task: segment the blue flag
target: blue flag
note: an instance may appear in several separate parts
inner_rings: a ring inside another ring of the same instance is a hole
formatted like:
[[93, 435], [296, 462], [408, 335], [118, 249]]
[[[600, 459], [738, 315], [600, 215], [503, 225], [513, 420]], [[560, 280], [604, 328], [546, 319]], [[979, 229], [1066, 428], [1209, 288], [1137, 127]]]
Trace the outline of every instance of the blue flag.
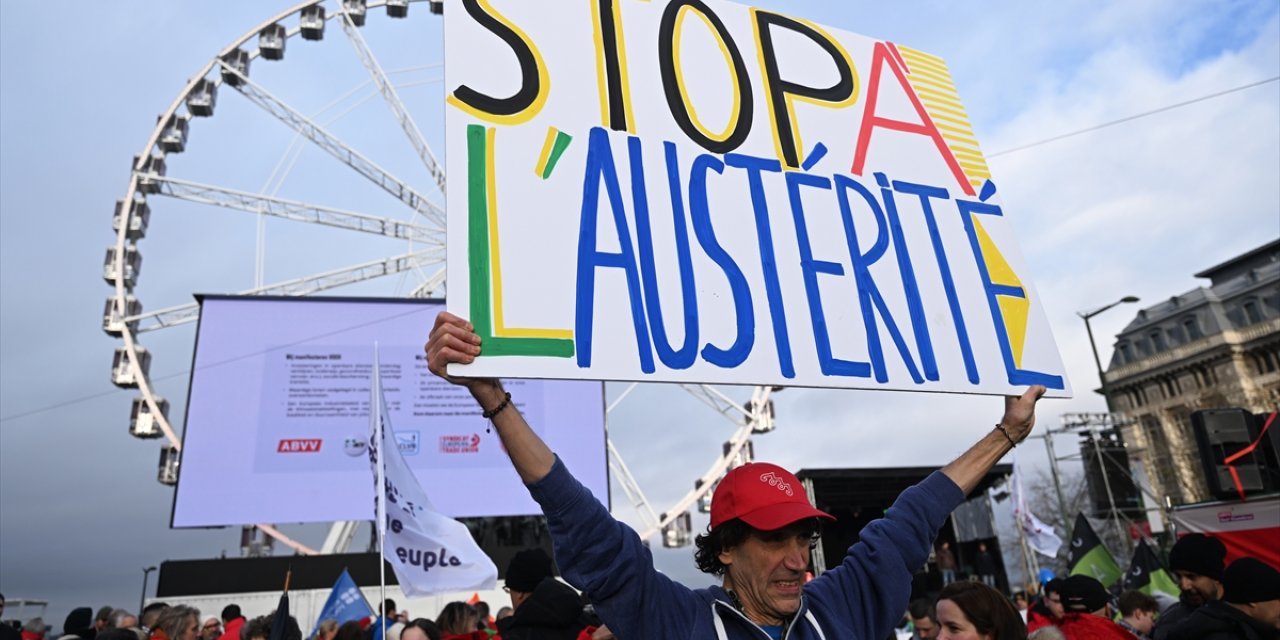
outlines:
[[340, 624], [351, 621], [373, 616], [374, 612], [354, 581], [345, 568], [336, 582], [317, 619], [313, 630], [309, 637], [314, 638], [318, 632], [320, 622], [327, 619], [334, 619]]

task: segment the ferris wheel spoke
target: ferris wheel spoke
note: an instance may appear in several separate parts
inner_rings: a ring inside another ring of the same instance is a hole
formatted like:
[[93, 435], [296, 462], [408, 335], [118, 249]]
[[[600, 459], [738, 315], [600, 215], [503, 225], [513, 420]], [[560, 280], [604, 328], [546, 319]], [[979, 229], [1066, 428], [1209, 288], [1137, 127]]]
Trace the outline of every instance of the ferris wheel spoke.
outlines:
[[425, 298], [430, 297], [444, 286], [445, 280], [445, 269], [442, 267], [434, 273], [423, 279], [422, 283], [408, 295], [412, 298]]
[[318, 224], [394, 238], [439, 245], [444, 245], [444, 230], [389, 218], [341, 210], [267, 195], [250, 193], [224, 187], [169, 177], [149, 174], [146, 179], [158, 186], [160, 194], [188, 201], [272, 216], [290, 220]]
[[613, 476], [619, 483], [632, 505], [636, 509], [647, 528], [653, 529], [659, 526], [660, 519], [658, 515], [653, 509], [622, 457], [614, 445], [612, 439], [606, 437], [606, 443], [609, 460], [609, 465], [613, 472]]
[[[268, 295], [283, 296], [303, 296], [364, 281], [408, 271], [424, 265], [442, 262], [444, 258], [444, 248], [432, 249], [363, 263], [340, 269], [271, 284], [237, 293], [242, 296]], [[126, 324], [137, 323], [137, 333], [158, 330], [195, 321], [199, 315], [199, 303], [190, 303], [124, 318]]]
[[708, 385], [680, 384], [681, 387], [735, 424], [742, 424], [749, 416], [748, 411], [738, 403], [717, 389]]
[[444, 211], [406, 183], [388, 172], [313, 121], [254, 82], [234, 68], [220, 61], [222, 68], [238, 77], [239, 81], [234, 88], [252, 102], [366, 178], [439, 226], [444, 226]]
[[370, 49], [367, 43], [346, 12], [342, 12], [339, 22], [361, 61], [404, 132], [441, 192], [445, 193], [446, 186], [445, 173], [438, 163], [425, 139], [400, 98], [394, 86]]

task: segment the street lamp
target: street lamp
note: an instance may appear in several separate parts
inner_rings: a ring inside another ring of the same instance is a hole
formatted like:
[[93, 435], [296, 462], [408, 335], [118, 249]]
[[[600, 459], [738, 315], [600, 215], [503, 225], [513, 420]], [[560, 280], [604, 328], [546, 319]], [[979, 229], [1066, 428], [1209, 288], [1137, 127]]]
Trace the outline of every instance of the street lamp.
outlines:
[[144, 578], [138, 611], [139, 621], [142, 617], [142, 611], [144, 607], [148, 580], [150, 573], [157, 570], [157, 566], [151, 566], [143, 569], [144, 573]]
[[1119, 300], [1089, 312], [1077, 312], [1078, 316], [1084, 320], [1098, 376], [1100, 381], [1102, 393], [1109, 413], [1113, 410], [1111, 400], [1107, 393], [1107, 384], [1090, 324], [1091, 318], [1123, 303], [1136, 303], [1140, 299], [1135, 296], [1126, 296]]
[[[1103, 395], [1109, 422], [1118, 434], [1119, 430], [1115, 425], [1115, 421], [1113, 417], [1113, 404], [1107, 388], [1107, 383], [1090, 324], [1090, 319], [1112, 308], [1124, 303], [1135, 303], [1139, 301], [1138, 297], [1130, 295], [1089, 312], [1076, 312], [1084, 320], [1100, 384], [1100, 390]], [[1116, 515], [1114, 497], [1112, 493], [1104, 462], [1100, 461], [1102, 454], [1096, 438], [1096, 433], [1090, 432], [1091, 441], [1095, 447], [1094, 451], [1099, 457], [1099, 463], [1112, 515]], [[1127, 547], [1128, 540], [1124, 535], [1118, 517], [1115, 521], [1122, 543]]]

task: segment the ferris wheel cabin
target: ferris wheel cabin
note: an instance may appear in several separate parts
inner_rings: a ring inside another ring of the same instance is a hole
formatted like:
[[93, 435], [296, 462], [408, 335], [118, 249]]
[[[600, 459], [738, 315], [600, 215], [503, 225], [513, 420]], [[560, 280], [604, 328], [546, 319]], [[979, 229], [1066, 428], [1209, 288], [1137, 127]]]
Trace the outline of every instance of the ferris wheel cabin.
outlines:
[[217, 85], [208, 78], [202, 78], [192, 88], [185, 100], [188, 110], [193, 116], [202, 117], [208, 117], [213, 115], [217, 94], [216, 95]]
[[323, 39], [325, 24], [325, 10], [323, 6], [317, 4], [302, 8], [300, 15], [300, 32], [304, 40], [318, 41]]
[[[150, 406], [143, 397], [133, 398], [131, 414], [129, 433], [136, 438], [145, 439], [153, 439], [161, 437], [163, 434], [159, 426], [159, 420], [151, 411]], [[166, 420], [168, 417], [169, 401], [156, 396], [155, 403]]]
[[[241, 76], [248, 77], [249, 73], [250, 57], [248, 52], [240, 48], [236, 48], [222, 56], [221, 60], [223, 64], [220, 75], [223, 82], [232, 87], [239, 86], [242, 82]], [[197, 115], [212, 115], [212, 101], [210, 101], [209, 114], [194, 114]], [[191, 109], [190, 98], [188, 99], [188, 108]]]
[[114, 285], [117, 279], [122, 279], [126, 289], [132, 290], [136, 283], [142, 262], [142, 258], [135, 244], [127, 244], [125, 248], [123, 260], [124, 274], [118, 274], [116, 268], [116, 247], [108, 248], [104, 261], [104, 279], [109, 285]]
[[364, 26], [366, 20], [367, 10], [367, 4], [366, 0], [342, 0], [341, 7], [353, 24], [358, 27]]
[[[161, 156], [148, 156], [143, 159], [136, 155], [132, 165], [138, 174], [138, 190], [147, 194], [155, 194], [160, 192], [160, 184], [151, 178], [158, 176], [162, 177], [166, 175], [167, 169], [165, 159]], [[138, 166], [141, 159], [142, 165]]]
[[162, 447], [160, 455], [158, 473], [158, 481], [162, 484], [169, 486], [173, 486], [177, 484], [180, 461], [180, 453], [177, 448], [171, 445]]
[[274, 23], [262, 29], [259, 33], [259, 49], [263, 58], [270, 60], [282, 60], [284, 56], [287, 37], [286, 27], [278, 23]]
[[[112, 370], [112, 381], [117, 387], [126, 388], [137, 388], [139, 384], [139, 378], [134, 368], [130, 366], [130, 360], [127, 349], [119, 346], [115, 351]], [[137, 368], [142, 376], [146, 376], [149, 371], [151, 356], [147, 348], [135, 344], [135, 350], [138, 357]]]
[[125, 308], [123, 313], [117, 313], [115, 307], [116, 298], [110, 296], [106, 301], [103, 319], [103, 331], [112, 337], [121, 337], [126, 327], [132, 332], [136, 332], [138, 324], [137, 320], [126, 321], [126, 319], [140, 315], [142, 311], [142, 304], [134, 295], [130, 294], [125, 296]]
[[128, 224], [125, 233], [126, 238], [132, 241], [136, 241], [144, 237], [149, 223], [150, 210], [145, 198], [141, 196], [127, 203], [123, 200], [117, 200], [115, 210], [112, 227], [113, 231], [118, 233], [122, 224]]
[[[180, 153], [184, 151], [189, 129], [189, 117], [175, 114], [169, 117], [160, 135], [159, 142], [161, 149], [167, 153]], [[210, 114], [212, 105], [210, 103]]]

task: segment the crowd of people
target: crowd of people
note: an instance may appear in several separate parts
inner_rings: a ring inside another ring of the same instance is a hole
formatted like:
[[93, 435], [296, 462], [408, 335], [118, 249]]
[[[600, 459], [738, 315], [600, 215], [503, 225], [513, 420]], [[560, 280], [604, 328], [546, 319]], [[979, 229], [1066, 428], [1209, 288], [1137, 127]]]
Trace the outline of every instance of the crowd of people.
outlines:
[[589, 594], [604, 622], [621, 638], [685, 640], [689, 638], [799, 640], [853, 639], [878, 640], [890, 636], [905, 610], [916, 621], [915, 636], [953, 640], [1021, 640], [1031, 633], [1040, 639], [1133, 639], [1154, 632], [1154, 640], [1185, 640], [1202, 637], [1264, 640], [1280, 634], [1280, 579], [1274, 569], [1250, 558], [1222, 568], [1225, 552], [1219, 554], [1216, 588], [1202, 580], [1215, 574], [1206, 565], [1180, 564], [1202, 537], [1188, 536], [1175, 546], [1172, 565], [1182, 584], [1183, 597], [1175, 610], [1156, 612], [1148, 596], [1126, 593], [1116, 605], [1121, 619], [1114, 620], [1110, 593], [1099, 581], [1080, 575], [1052, 581], [1033, 605], [1023, 596], [1020, 607], [995, 588], [995, 562], [984, 546], [978, 550], [976, 580], [955, 582], [955, 555], [945, 543], [936, 553], [945, 586], [933, 601], [909, 603], [913, 571], [925, 564], [942, 523], [999, 460], [1029, 435], [1035, 423], [1035, 407], [1046, 388], [1032, 385], [1022, 396], [1006, 398], [1004, 414], [992, 430], [947, 466], [902, 493], [881, 518], [866, 525], [844, 559], [818, 577], [806, 581], [805, 573], [824, 521], [835, 519], [811, 504], [798, 479], [784, 468], [765, 463], [748, 463], [729, 471], [714, 489], [708, 532], [696, 537], [695, 563], [700, 570], [720, 579], [720, 585], [694, 590], [655, 571], [649, 549], [581, 484], [523, 418], [499, 379], [452, 376], [451, 366], [472, 364], [482, 352], [482, 338], [468, 320], [445, 312], [438, 315], [425, 347], [429, 369], [446, 381], [467, 388], [485, 417], [490, 419], [514, 467], [547, 518], [557, 561], [567, 582]]
[[1016, 592], [1012, 599], [980, 580], [949, 582], [935, 599], [920, 598], [909, 603], [904, 628], [911, 631], [912, 640], [1003, 640], [1009, 638], [1037, 640], [1262, 640], [1280, 638], [1280, 572], [1255, 558], [1245, 557], [1226, 564], [1226, 547], [1213, 537], [1194, 533], [1181, 537], [1170, 552], [1170, 563], [1181, 590], [1180, 598], [1166, 605], [1141, 590], [1128, 590], [1116, 595], [1095, 578], [1079, 574], [1042, 583], [1038, 597], [1030, 600], [1024, 592]]
[[[518, 552], [507, 567], [504, 588], [512, 602], [492, 613], [487, 602], [448, 602], [434, 618], [412, 618], [408, 611], [398, 610], [395, 600], [384, 600], [376, 616], [342, 622], [332, 619], [320, 620], [310, 640], [614, 640], [613, 634], [600, 621], [589, 602], [575, 590], [555, 578], [552, 558], [539, 547]], [[152, 602], [138, 616], [129, 611], [106, 606], [95, 612], [89, 607], [76, 608], [66, 617], [61, 634], [54, 631], [39, 617], [25, 621], [20, 631], [6, 624], [0, 624], [0, 640], [271, 640], [276, 611], [248, 620], [236, 604], [225, 606], [219, 616], [210, 616], [201, 621], [201, 611], [188, 605]], [[303, 632], [296, 618], [288, 615], [281, 640], [304, 640]], [[0, 615], [4, 608], [4, 597], [0, 594]]]
[[[945, 543], [936, 554], [945, 584], [935, 599], [911, 602], [913, 574], [928, 561], [940, 528], [999, 460], [1030, 435], [1043, 386], [1034, 385], [1019, 397], [1006, 397], [1000, 421], [960, 456], [899, 496], [882, 517], [866, 525], [843, 559], [827, 557], [830, 568], [815, 578], [806, 574], [824, 523], [836, 518], [812, 505], [799, 478], [780, 466], [756, 461], [728, 470], [713, 490], [709, 528], [695, 539], [694, 564], [719, 583], [705, 588], [690, 588], [655, 570], [651, 552], [632, 528], [616, 520], [529, 425], [499, 379], [453, 377], [449, 365], [472, 363], [481, 351], [481, 338], [467, 320], [441, 312], [425, 348], [431, 372], [467, 389], [493, 426], [516, 472], [545, 516], [562, 582], [554, 577], [552, 558], [538, 548], [516, 554], [507, 569], [504, 588], [511, 596], [510, 616], [463, 602], [448, 603], [433, 621], [395, 613], [394, 602], [383, 603], [381, 616], [367, 624], [322, 622], [323, 640], [604, 640], [616, 637], [627, 640], [885, 640], [907, 613], [920, 640], [1096, 640], [1275, 639], [1280, 632], [1280, 572], [1250, 557], [1226, 565], [1223, 543], [1207, 536], [1185, 535], [1174, 547], [1169, 559], [1183, 592], [1177, 604], [1157, 612], [1153, 598], [1130, 591], [1115, 601], [1101, 582], [1082, 575], [1047, 581], [1036, 600], [1009, 598], [995, 588], [995, 564], [985, 546], [979, 549], [973, 580], [955, 580], [956, 558]], [[246, 621], [233, 606], [201, 627], [197, 609], [151, 606], [130, 626], [94, 631], [91, 609], [76, 610], [66, 623], [64, 640], [188, 640], [234, 640], [270, 640], [273, 615]], [[302, 640], [296, 621], [291, 619], [284, 640]]]

